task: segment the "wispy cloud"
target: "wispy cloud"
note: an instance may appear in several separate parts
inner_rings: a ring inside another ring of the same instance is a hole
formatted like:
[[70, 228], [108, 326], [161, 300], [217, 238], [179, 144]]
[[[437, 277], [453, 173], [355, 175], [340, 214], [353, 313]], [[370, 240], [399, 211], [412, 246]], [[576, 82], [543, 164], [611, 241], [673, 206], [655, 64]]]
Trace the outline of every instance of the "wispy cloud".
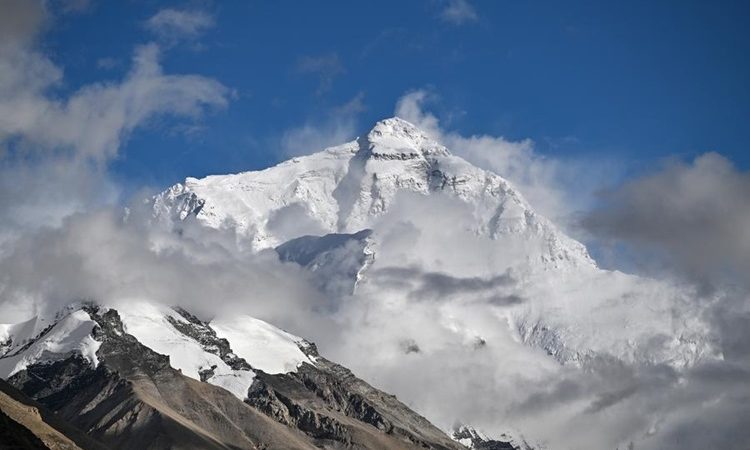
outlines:
[[123, 141], [135, 129], [156, 116], [169, 115], [197, 118], [208, 108], [227, 106], [229, 90], [217, 81], [197, 75], [171, 75], [163, 73], [159, 60], [160, 48], [153, 43], [136, 48], [131, 69], [122, 81], [97, 83], [85, 86], [66, 99], [49, 98], [45, 94], [46, 88], [60, 81], [63, 73], [49, 60], [35, 51], [17, 51], [0, 61], [0, 90], [4, 99], [0, 104], [0, 115], [7, 118], [0, 121], [0, 141], [15, 138], [37, 149], [69, 149], [79, 156], [99, 161], [105, 161], [115, 156]]
[[88, 11], [92, 6], [93, 0], [65, 0], [61, 2], [64, 11], [70, 13], [80, 13]]
[[441, 19], [453, 25], [462, 25], [468, 23], [477, 21], [479, 17], [475, 9], [468, 0], [447, 0], [443, 6], [440, 15]]
[[166, 8], [159, 11], [153, 16], [146, 21], [146, 27], [161, 39], [166, 41], [173, 42], [185, 39], [190, 40], [196, 39], [215, 25], [215, 19], [211, 14], [204, 10], [192, 9], [182, 9]]
[[292, 128], [283, 133], [280, 144], [282, 156], [286, 157], [303, 155], [318, 151], [328, 147], [344, 143], [354, 138], [357, 132], [358, 115], [365, 110], [364, 93], [359, 93], [349, 101], [332, 109], [328, 115], [321, 119], [310, 120], [300, 126]]
[[122, 62], [116, 58], [110, 57], [104, 57], [97, 60], [96, 63], [97, 68], [105, 70], [111, 70], [119, 66]]
[[297, 70], [301, 73], [313, 74], [318, 77], [319, 83], [316, 91], [316, 95], [321, 95], [327, 93], [332, 87], [334, 79], [347, 71], [346, 70], [337, 53], [329, 53], [331, 54], [316, 56], [305, 56], [299, 59], [297, 65]]

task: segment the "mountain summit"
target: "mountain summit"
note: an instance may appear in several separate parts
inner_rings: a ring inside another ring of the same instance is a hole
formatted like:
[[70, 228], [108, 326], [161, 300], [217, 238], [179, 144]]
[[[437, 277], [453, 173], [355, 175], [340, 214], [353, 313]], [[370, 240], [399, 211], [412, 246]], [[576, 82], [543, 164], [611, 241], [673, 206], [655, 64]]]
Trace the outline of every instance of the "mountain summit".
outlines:
[[188, 178], [156, 197], [154, 204], [155, 215], [162, 220], [178, 223], [191, 217], [212, 228], [232, 228], [252, 241], [252, 248], [257, 250], [277, 246], [290, 239], [309, 234], [354, 233], [370, 227], [402, 197], [416, 194], [426, 197], [445, 194], [468, 206], [474, 218], [471, 231], [495, 239], [512, 235], [522, 239], [535, 239], [545, 243], [532, 263], [550, 267], [594, 265], [584, 246], [564, 234], [545, 218], [536, 213], [512, 184], [498, 175], [476, 167], [455, 155], [414, 125], [400, 118], [391, 118], [379, 122], [366, 134], [354, 141], [303, 157], [297, 157], [268, 169], [228, 175], [209, 176], [202, 179]]
[[359, 151], [371, 157], [385, 159], [411, 159], [420, 157], [439, 156], [450, 156], [448, 149], [428, 137], [426, 133], [409, 122], [394, 116], [376, 123], [366, 136], [365, 140]]

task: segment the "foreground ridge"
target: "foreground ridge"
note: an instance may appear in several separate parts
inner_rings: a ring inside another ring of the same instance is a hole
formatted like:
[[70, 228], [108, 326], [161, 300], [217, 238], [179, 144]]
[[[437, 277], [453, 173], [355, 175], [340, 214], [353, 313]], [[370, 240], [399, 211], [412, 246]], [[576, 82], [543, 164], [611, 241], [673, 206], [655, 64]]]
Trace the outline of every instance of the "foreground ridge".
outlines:
[[[27, 344], [0, 358], [0, 365], [8, 382], [68, 423], [84, 431], [93, 439], [111, 448], [282, 448], [414, 448], [457, 449], [462, 447], [395, 398], [372, 387], [341, 366], [320, 357], [314, 345], [296, 337], [299, 350], [308, 359], [289, 372], [272, 374], [253, 367], [248, 361], [234, 354], [228, 340], [217, 337], [209, 322], [202, 321], [184, 309], [173, 310], [166, 321], [176, 323], [174, 339], [191, 340], [206, 351], [226, 360], [235, 370], [247, 373], [253, 380], [243, 395], [213, 384], [223, 384], [202, 372], [197, 380], [171, 366], [171, 356], [157, 353], [130, 334], [117, 310], [85, 303], [77, 308], [70, 308]], [[67, 334], [66, 339], [94, 339], [98, 344], [95, 362], [78, 349], [61, 353], [33, 352], [35, 346], [51, 349], [72, 316], [81, 320], [84, 315], [93, 323], [89, 336]], [[18, 371], [10, 363], [25, 355], [27, 364]], [[168, 309], [160, 307], [156, 311], [163, 313]]]

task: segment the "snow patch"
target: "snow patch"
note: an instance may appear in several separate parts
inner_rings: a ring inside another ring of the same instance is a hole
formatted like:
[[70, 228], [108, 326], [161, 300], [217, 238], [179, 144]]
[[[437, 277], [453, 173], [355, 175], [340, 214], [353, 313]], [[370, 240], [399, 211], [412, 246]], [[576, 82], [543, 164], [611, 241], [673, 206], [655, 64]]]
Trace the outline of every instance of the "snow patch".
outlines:
[[244, 359], [254, 368], [270, 374], [281, 374], [296, 371], [297, 367], [304, 362], [315, 364], [312, 359], [302, 352], [299, 346], [304, 345], [305, 340], [277, 328], [261, 320], [245, 315], [216, 319], [209, 324], [216, 332], [218, 337], [227, 339], [236, 355]]
[[138, 341], [156, 352], [170, 357], [170, 365], [174, 368], [180, 370], [183, 375], [200, 380], [202, 371], [210, 371], [214, 372], [206, 381], [214, 385], [224, 388], [243, 401], [247, 396], [247, 392], [254, 379], [254, 372], [244, 370], [234, 370], [225, 363], [219, 356], [204, 350], [199, 343], [178, 331], [167, 318], [181, 322], [188, 323], [183, 317], [170, 308], [152, 303], [135, 301], [129, 304], [127, 309], [123, 308], [118, 309], [125, 331], [135, 337]]
[[79, 354], [95, 368], [99, 364], [96, 354], [101, 343], [93, 339], [92, 332], [97, 325], [85, 311], [77, 310], [65, 316], [60, 320], [41, 331], [35, 340], [31, 336], [37, 329], [40, 323], [46, 323], [47, 319], [41, 320], [37, 318], [16, 325], [3, 327], [6, 338], [12, 338], [14, 344], [4, 357], [0, 358], [0, 378], [6, 379], [16, 373], [26, 369], [30, 365], [38, 363], [62, 360], [74, 354]]

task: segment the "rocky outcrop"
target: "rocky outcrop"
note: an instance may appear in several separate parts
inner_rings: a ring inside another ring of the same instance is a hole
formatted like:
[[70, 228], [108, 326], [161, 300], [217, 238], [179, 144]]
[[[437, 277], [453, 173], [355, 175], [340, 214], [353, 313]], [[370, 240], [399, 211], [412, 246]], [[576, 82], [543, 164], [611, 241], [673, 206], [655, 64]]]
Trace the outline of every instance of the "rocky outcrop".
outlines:
[[203, 349], [218, 356], [230, 367], [235, 370], [251, 370], [251, 366], [243, 359], [237, 356], [232, 352], [228, 340], [218, 337], [209, 324], [201, 320], [187, 311], [181, 308], [176, 308], [177, 313], [188, 321], [187, 323], [176, 320], [170, 316], [167, 316], [167, 320], [179, 331], [183, 334], [190, 337], [198, 342]]
[[[381, 448], [376, 445], [383, 434], [390, 437], [393, 441], [388, 448], [409, 448], [456, 449], [463, 448], [419, 415], [392, 396], [376, 389], [352, 374], [348, 369], [326, 360], [315, 353], [316, 365], [303, 363], [296, 372], [280, 375], [269, 375], [259, 372], [250, 390], [247, 402], [281, 423], [297, 428], [321, 441], [336, 441], [354, 448]], [[308, 351], [315, 352], [314, 347], [309, 347]]]
[[0, 379], [0, 449], [12, 449], [93, 450], [105, 449], [101, 445], [70, 424], [66, 422], [39, 403], [31, 399], [4, 381]]

